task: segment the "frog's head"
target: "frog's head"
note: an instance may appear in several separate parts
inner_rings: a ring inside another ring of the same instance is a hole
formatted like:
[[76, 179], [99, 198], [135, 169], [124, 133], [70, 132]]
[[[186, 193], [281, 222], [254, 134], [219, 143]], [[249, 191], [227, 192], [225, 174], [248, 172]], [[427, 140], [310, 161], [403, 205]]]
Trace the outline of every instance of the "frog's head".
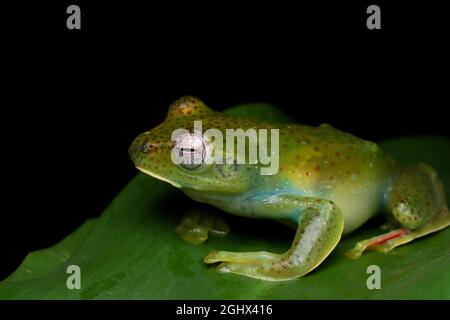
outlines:
[[[233, 123], [230, 117], [222, 113], [213, 111], [197, 98], [186, 96], [173, 103], [169, 108], [166, 119], [156, 127], [139, 135], [133, 142], [129, 148], [129, 155], [136, 168], [149, 175], [158, 179], [169, 183], [178, 188], [202, 191], [208, 191], [224, 193], [239, 193], [248, 189], [252, 169], [248, 165], [208, 163], [205, 156], [212, 141], [205, 141], [202, 135], [195, 135], [194, 121], [202, 120], [203, 132], [211, 126], [225, 133], [225, 128]], [[185, 129], [183, 133], [174, 135], [179, 129]], [[174, 161], [174, 155], [179, 157], [178, 161]], [[196, 159], [190, 163], [189, 159]]]

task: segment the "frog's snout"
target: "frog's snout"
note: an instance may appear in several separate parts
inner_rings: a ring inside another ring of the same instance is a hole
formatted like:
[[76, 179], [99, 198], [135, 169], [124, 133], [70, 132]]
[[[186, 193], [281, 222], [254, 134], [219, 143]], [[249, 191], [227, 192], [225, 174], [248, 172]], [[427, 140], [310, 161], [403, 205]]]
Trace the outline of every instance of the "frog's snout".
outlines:
[[133, 143], [129, 146], [128, 150], [128, 154], [133, 163], [135, 163], [136, 155], [136, 151], [137, 153], [136, 147], [134, 143]]
[[129, 147], [128, 150], [128, 154], [130, 158], [135, 165], [137, 165], [141, 162], [142, 162], [144, 154], [150, 151], [150, 146], [146, 138], [142, 136], [144, 135], [139, 135], [132, 143]]
[[132, 143], [128, 149], [128, 153], [131, 160], [132, 160], [136, 167], [142, 167], [146, 168], [150, 166], [155, 166], [155, 169], [158, 164], [167, 163], [167, 156], [171, 157], [170, 156], [173, 143], [154, 136], [150, 130], [138, 136]]

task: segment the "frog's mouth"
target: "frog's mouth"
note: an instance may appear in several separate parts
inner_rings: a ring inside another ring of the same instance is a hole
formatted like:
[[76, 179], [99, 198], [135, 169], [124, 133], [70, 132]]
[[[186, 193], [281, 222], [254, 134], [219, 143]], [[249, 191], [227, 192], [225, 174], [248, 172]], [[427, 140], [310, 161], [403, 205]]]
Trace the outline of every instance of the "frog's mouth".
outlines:
[[157, 179], [168, 183], [177, 188], [181, 188], [181, 185], [175, 182], [161, 176], [156, 174], [155, 173], [143, 168], [136, 166], [136, 168], [144, 173], [149, 175]]

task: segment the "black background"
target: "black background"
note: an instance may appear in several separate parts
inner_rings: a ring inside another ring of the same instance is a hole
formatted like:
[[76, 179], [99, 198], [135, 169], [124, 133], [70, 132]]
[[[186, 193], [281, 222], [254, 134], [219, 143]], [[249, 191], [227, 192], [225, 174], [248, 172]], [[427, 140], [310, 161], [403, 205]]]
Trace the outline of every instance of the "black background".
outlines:
[[[128, 2], [116, 2], [56, 1], [52, 4], [24, 5], [14, 11], [14, 19], [8, 26], [8, 44], [4, 48], [6, 68], [2, 117], [5, 199], [1, 216], [1, 241], [3, 248], [0, 279], [10, 275], [28, 252], [54, 245], [90, 217], [96, 217], [137, 172], [126, 154], [128, 146], [137, 134], [161, 122], [170, 103], [184, 94], [196, 95], [217, 111], [242, 102], [263, 101], [272, 103], [302, 123], [316, 125], [325, 122], [361, 137], [375, 141], [393, 136], [419, 134], [448, 134], [448, 51], [443, 8], [425, 3], [398, 2], [394, 4], [378, 1], [349, 4], [344, 1], [305, 3], [228, 2], [184, 4], [172, 3], [139, 5]], [[366, 30], [366, 7], [374, 3], [380, 5], [382, 12], [382, 30]], [[81, 6], [82, 30], [66, 30], [66, 8], [70, 3]]]

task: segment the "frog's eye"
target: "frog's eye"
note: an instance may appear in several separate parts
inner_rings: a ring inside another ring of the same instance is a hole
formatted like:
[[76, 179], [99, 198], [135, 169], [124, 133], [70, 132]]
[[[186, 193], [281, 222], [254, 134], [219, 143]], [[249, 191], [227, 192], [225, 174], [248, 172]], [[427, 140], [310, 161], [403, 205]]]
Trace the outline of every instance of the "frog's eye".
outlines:
[[147, 142], [143, 144], [141, 148], [141, 151], [144, 153], [146, 153], [150, 151], [151, 149], [151, 144], [148, 142]]
[[180, 136], [176, 138], [174, 149], [175, 147], [175, 158], [177, 163], [182, 167], [190, 170], [195, 169], [199, 167], [205, 162], [206, 152], [206, 148], [203, 139], [199, 136], [194, 134], [188, 133]]

